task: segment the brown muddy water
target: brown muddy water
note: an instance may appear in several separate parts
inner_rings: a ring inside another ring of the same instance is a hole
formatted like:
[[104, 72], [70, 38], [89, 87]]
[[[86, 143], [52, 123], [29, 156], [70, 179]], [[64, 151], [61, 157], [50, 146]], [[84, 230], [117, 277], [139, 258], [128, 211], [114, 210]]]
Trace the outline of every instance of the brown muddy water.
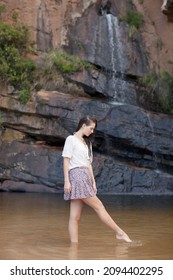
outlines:
[[93, 210], [86, 206], [84, 207], [81, 220], [79, 226], [79, 246], [70, 246], [68, 232], [69, 203], [64, 201], [62, 195], [52, 194], [6, 193], [0, 193], [0, 260], [59, 260], [70, 259], [89, 260], [93, 259], [118, 260], [160, 260], [158, 259], [168, 260], [173, 259], [173, 196], [109, 196], [99, 196], [106, 208], [115, 221], [127, 232], [133, 241], [131, 244], [116, 240], [114, 233], [104, 225], [101, 222]]

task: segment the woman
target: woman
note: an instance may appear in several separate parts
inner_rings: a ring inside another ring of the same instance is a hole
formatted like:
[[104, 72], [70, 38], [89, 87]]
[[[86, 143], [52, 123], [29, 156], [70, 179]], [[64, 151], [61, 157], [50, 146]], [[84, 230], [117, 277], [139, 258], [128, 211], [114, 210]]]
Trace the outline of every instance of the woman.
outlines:
[[84, 203], [88, 205], [95, 210], [102, 222], [115, 232], [117, 240], [118, 238], [127, 242], [131, 242], [131, 241], [127, 234], [115, 223], [106, 210], [102, 203], [96, 195], [97, 191], [96, 184], [94, 177], [92, 166], [93, 155], [92, 154], [92, 146], [91, 137], [98, 122], [88, 116], [80, 120], [75, 134], [67, 137], [64, 147], [62, 155], [64, 159], [64, 200], [70, 200], [70, 206], [69, 229], [70, 239], [72, 243], [78, 243], [78, 222], [81, 216], [82, 208]]

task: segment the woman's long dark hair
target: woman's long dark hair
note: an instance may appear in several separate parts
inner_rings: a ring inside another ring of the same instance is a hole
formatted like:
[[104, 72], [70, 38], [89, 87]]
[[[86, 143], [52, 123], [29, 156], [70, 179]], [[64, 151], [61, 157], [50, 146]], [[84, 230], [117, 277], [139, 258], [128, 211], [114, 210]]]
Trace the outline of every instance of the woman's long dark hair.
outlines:
[[[95, 129], [97, 126], [97, 120], [94, 118], [89, 117], [91, 116], [86, 116], [82, 118], [79, 121], [76, 131], [77, 132], [82, 126], [84, 123], [87, 127], [88, 126], [92, 123], [96, 124], [95, 125]], [[94, 133], [91, 134], [91, 135], [87, 137], [88, 136], [85, 136], [83, 137], [88, 147], [89, 157], [91, 157], [92, 153], [91, 148], [91, 144], [94, 140]]]

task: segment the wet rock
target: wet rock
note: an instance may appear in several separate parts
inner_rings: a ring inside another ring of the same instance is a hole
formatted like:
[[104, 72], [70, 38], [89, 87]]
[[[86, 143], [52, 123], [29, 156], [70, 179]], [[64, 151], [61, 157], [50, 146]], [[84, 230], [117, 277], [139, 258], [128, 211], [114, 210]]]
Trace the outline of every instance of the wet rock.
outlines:
[[63, 183], [62, 162], [62, 158], [59, 149], [57, 149], [42, 145], [22, 142], [16, 141], [10, 142], [2, 142], [1, 145], [0, 172], [0, 177], [1, 185], [0, 190], [7, 191], [15, 191], [48, 192], [58, 192], [61, 185], [62, 188]]
[[[3, 152], [1, 152], [0, 167], [0, 191], [38, 192], [63, 193], [63, 174], [62, 157], [61, 155], [62, 149], [55, 147], [50, 148], [42, 143], [37, 142], [37, 144], [28, 143], [16, 141], [8, 142], [3, 142], [1, 145]], [[152, 170], [144, 168], [137, 168], [131, 164], [115, 161], [114, 158], [105, 156], [95, 152], [95, 154], [93, 166], [98, 189], [98, 194], [116, 194], [120, 193], [137, 194], [172, 194], [172, 184], [173, 176], [156, 170]]]
[[[98, 119], [98, 125], [95, 140], [94, 151], [98, 153], [95, 168], [96, 175], [99, 186], [101, 192], [150, 192], [154, 191], [159, 193], [172, 191], [172, 185], [173, 147], [172, 140], [173, 136], [172, 131], [166, 128], [173, 126], [173, 117], [162, 114], [155, 114], [138, 107], [126, 104], [118, 103], [112, 103], [83, 97], [79, 98], [57, 92], [40, 91], [35, 95], [35, 99], [27, 105], [19, 105], [15, 98], [10, 108], [8, 102], [3, 102], [3, 117], [6, 127], [23, 132], [15, 135], [15, 138], [5, 138], [6, 131], [3, 131], [1, 137], [2, 141], [1, 146], [0, 166], [1, 170], [0, 178], [1, 182], [6, 180], [11, 181], [24, 182], [28, 184], [34, 184], [41, 185], [55, 189], [63, 186], [63, 174], [61, 153], [65, 138], [75, 131], [79, 118], [88, 114]], [[25, 137], [21, 138], [24, 133]]]
[[102, 0], [100, 2], [99, 0], [98, 7], [98, 11], [99, 15], [103, 16], [105, 14], [110, 14], [112, 12], [111, 9], [112, 5], [112, 1], [106, 0], [107, 1]]
[[139, 99], [138, 88], [135, 82], [129, 78], [129, 80], [126, 76], [122, 77], [121, 75], [113, 73], [112, 71], [105, 71], [87, 70], [89, 71], [85, 71], [71, 75], [70, 76], [70, 80], [71, 80], [78, 83], [82, 85], [85, 91], [86, 92], [93, 97], [105, 97], [111, 99], [115, 101], [125, 102], [129, 104], [137, 105], [139, 103]]
[[[93, 64], [93, 69], [72, 75], [71, 74], [71, 79], [83, 85], [85, 91], [93, 96], [99, 96], [99, 95], [112, 98], [116, 101], [129, 103], [137, 106], [139, 100], [138, 95], [139, 90], [137, 84], [138, 78], [148, 72], [148, 63], [143, 41], [139, 32], [136, 33], [132, 41], [129, 37], [129, 28], [128, 24], [119, 20], [118, 15], [119, 14], [113, 15], [109, 13], [104, 13], [103, 16], [99, 16], [96, 10], [91, 7], [70, 29], [67, 49], [74, 54], [78, 55]], [[106, 6], [108, 1], [104, 1], [101, 5]]]
[[60, 140], [65, 138], [69, 134], [74, 132], [79, 118], [86, 114], [94, 115], [99, 121], [97, 130], [101, 141], [108, 144], [104, 146], [103, 150], [106, 152], [106, 146], [111, 147], [118, 146], [117, 141], [122, 140], [118, 145], [134, 149], [134, 152], [143, 154], [146, 151], [149, 155], [154, 154], [172, 156], [173, 152], [172, 139], [172, 131], [167, 129], [167, 127], [172, 127], [173, 123], [173, 117], [162, 114], [155, 114], [133, 105], [113, 102], [109, 102], [82, 97], [82, 98], [72, 96], [68, 94], [64, 94], [57, 92], [40, 91], [35, 96], [35, 100], [27, 105], [21, 105], [15, 98], [9, 107], [8, 98], [3, 104], [3, 118], [6, 126], [15, 128], [22, 132], [38, 137], [45, 137], [44, 141], [49, 138]]
[[117, 162], [114, 159], [102, 156], [96, 155], [95, 157], [94, 168], [97, 184], [99, 194], [100, 193], [105, 194], [109, 193], [110, 194], [124, 193], [135, 194], [172, 194], [172, 185], [173, 175], [169, 175], [163, 172], [158, 172], [157, 170], [153, 170], [142, 168], [135, 168], [134, 166], [123, 163]]
[[22, 192], [43, 193], [58, 193], [58, 191], [57, 190], [46, 186], [42, 184], [30, 184], [25, 182], [17, 181], [6, 180], [5, 182], [0, 185], [0, 191], [9, 192]]

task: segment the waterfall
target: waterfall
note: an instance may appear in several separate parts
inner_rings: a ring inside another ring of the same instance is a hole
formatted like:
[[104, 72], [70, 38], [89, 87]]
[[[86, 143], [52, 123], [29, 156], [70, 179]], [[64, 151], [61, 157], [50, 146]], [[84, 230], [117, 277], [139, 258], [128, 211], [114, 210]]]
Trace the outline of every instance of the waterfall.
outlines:
[[[125, 80], [124, 74], [125, 70], [124, 55], [124, 47], [121, 41], [121, 32], [119, 23], [118, 18], [110, 14], [106, 14], [107, 25], [108, 31], [108, 39], [110, 56], [110, 60], [112, 71], [112, 76], [113, 82], [112, 80], [114, 92], [113, 97], [116, 101], [124, 102], [125, 98], [125, 94], [127, 87], [127, 83]], [[118, 78], [114, 77], [117, 73]]]
[[97, 66], [101, 69], [100, 74], [97, 78], [91, 79], [91, 84], [92, 88], [96, 88], [97, 92], [103, 93], [103, 95], [108, 96], [111, 104], [137, 104], [137, 95], [136, 88], [133, 81], [127, 78], [127, 74], [131, 66], [129, 62], [129, 52], [131, 45], [127, 41], [128, 32], [127, 28], [124, 24], [120, 22], [116, 16], [109, 14], [104, 13], [102, 16], [98, 16], [97, 23], [92, 29], [90, 36], [90, 40], [87, 41], [86, 54], [88, 61], [89, 61]]
[[[118, 21], [117, 17], [110, 15], [112, 14], [107, 14], [106, 16], [108, 29], [108, 33], [109, 45], [111, 49], [111, 60], [112, 68], [116, 73], [115, 66], [115, 62], [119, 67], [119, 72], [122, 73], [123, 73], [123, 47], [121, 41], [121, 37], [119, 25], [119, 21]], [[116, 53], [116, 57], [115, 55]]]

